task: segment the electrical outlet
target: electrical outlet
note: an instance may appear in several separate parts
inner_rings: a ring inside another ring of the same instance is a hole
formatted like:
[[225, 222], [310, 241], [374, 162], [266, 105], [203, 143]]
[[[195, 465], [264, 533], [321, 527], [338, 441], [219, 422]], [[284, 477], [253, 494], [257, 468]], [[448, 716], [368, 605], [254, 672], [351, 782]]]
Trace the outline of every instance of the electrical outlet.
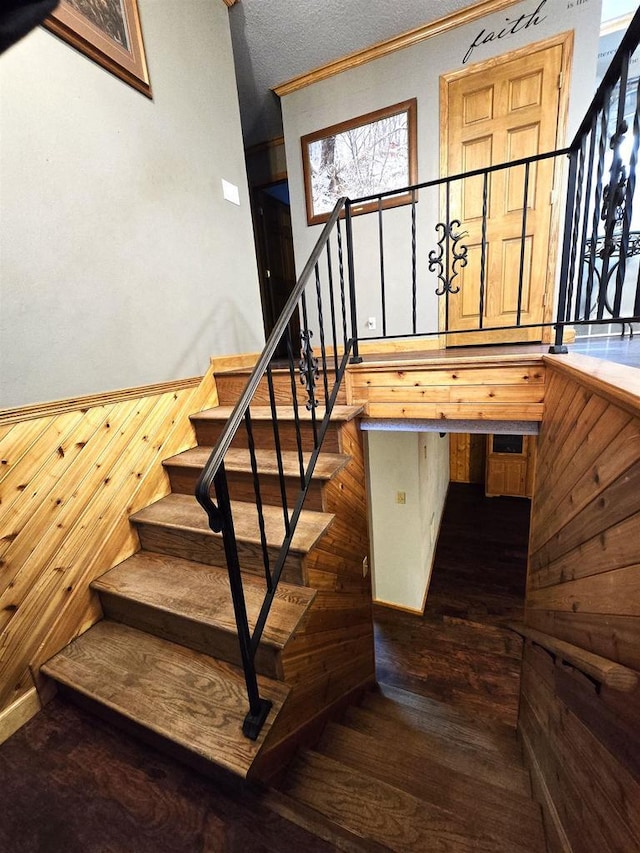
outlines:
[[406, 504], [406, 492], [402, 491], [398, 491], [396, 497], [396, 502], [403, 505]]
[[366, 323], [366, 325], [367, 329], [371, 330], [375, 330], [376, 328], [376, 317], [369, 317]]

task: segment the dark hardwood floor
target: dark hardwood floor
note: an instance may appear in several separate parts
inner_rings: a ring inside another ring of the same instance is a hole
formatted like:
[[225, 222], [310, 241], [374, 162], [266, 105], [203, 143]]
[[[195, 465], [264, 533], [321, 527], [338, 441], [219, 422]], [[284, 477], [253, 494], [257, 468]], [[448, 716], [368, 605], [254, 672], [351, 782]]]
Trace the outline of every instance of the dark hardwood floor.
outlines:
[[56, 697], [46, 708], [0, 747], [0, 852], [5, 853], [238, 853], [262, 851], [325, 853], [336, 848], [262, 806], [252, 793], [233, 793], [188, 767], [164, 755], [75, 706]]
[[[276, 851], [316, 853], [338, 849], [270, 810], [251, 792], [234, 793], [58, 697], [0, 748], [0, 852], [17, 853], [144, 853], [215, 851]], [[385, 608], [375, 608], [379, 681], [463, 706], [480, 715], [515, 725], [520, 646], [514, 635], [498, 627], [502, 619], [520, 617], [524, 592], [528, 514], [528, 501], [505, 498], [486, 499], [477, 487], [452, 485], [439, 541], [426, 614], [420, 618]]]
[[425, 613], [422, 618], [382, 607], [375, 607], [376, 639], [376, 668], [379, 681], [466, 708], [485, 717], [516, 725], [520, 677], [521, 641], [514, 633], [499, 627], [505, 620], [522, 620], [526, 580], [526, 567], [530, 502], [521, 498], [485, 498], [481, 486], [451, 483], [438, 542]]

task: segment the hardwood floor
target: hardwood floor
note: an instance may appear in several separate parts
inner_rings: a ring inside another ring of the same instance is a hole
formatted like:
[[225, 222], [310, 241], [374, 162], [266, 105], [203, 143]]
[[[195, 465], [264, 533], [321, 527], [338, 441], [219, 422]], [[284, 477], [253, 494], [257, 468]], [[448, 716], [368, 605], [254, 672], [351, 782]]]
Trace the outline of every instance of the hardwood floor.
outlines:
[[13, 853], [211, 853], [242, 853], [263, 851], [325, 853], [336, 848], [263, 807], [251, 793], [228, 792], [195, 771], [163, 755], [90, 714], [57, 698], [0, 748], [0, 789], [3, 793], [0, 814], [0, 850]]
[[[320, 820], [314, 803], [301, 820], [302, 801], [292, 814], [290, 800], [274, 792], [265, 798], [246, 789], [232, 791], [58, 698], [0, 748], [0, 788], [4, 796], [0, 816], [0, 850], [15, 853], [145, 853], [149, 851], [296, 851], [428, 849], [445, 837], [453, 850], [541, 850], [539, 815], [528, 797], [528, 780], [517, 760], [514, 732], [521, 641], [499, 626], [503, 620], [522, 616], [529, 504], [524, 499], [486, 499], [475, 486], [451, 485], [426, 612], [422, 618], [379, 607], [375, 608], [377, 671], [382, 688], [326, 730], [317, 753], [303, 755], [288, 782], [302, 798], [306, 773], [322, 779], [332, 823]], [[343, 783], [349, 791], [394, 797], [420, 837], [394, 833], [392, 815], [376, 843], [353, 834], [339, 808], [365, 816], [365, 805], [329, 795]], [[406, 773], [399, 767], [403, 749], [414, 755], [414, 772]], [[336, 761], [345, 742], [354, 762], [346, 769]], [[527, 823], [526, 842], [512, 832]], [[392, 751], [396, 757], [394, 776], [387, 757]]]
[[375, 608], [376, 644], [376, 673], [379, 681], [466, 708], [477, 714], [516, 726], [522, 645], [518, 636], [500, 626], [505, 620], [522, 620], [526, 577], [526, 563], [530, 502], [522, 498], [485, 498], [480, 486], [451, 483], [437, 548], [425, 613], [421, 618], [379, 606]]

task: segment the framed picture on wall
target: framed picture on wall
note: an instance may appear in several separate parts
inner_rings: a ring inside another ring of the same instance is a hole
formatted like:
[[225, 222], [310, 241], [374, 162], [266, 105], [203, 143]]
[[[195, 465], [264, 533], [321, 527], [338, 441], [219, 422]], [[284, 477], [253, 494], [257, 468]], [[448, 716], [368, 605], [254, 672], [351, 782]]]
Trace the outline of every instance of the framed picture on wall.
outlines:
[[[309, 225], [325, 222], [339, 198], [343, 196], [355, 199], [383, 192], [403, 189], [417, 181], [417, 160], [416, 99], [411, 99], [305, 135], [301, 138], [307, 215]], [[411, 201], [411, 193], [401, 193], [383, 201], [383, 207], [397, 206]], [[373, 201], [352, 209], [353, 213], [365, 213], [378, 208], [378, 201]]]
[[117, 76], [149, 97], [151, 93], [138, 10], [137, 0], [61, 0], [60, 4], [44, 23], [47, 28]]

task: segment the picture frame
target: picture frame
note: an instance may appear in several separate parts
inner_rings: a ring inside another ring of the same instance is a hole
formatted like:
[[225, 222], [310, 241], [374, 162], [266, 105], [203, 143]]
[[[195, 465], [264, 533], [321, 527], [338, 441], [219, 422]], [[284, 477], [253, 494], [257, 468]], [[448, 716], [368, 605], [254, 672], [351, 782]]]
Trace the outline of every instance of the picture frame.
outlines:
[[[310, 133], [301, 138], [307, 221], [309, 225], [326, 222], [338, 198], [345, 196], [354, 199], [406, 187], [417, 182], [417, 100], [413, 98]], [[412, 202], [412, 194], [407, 192], [383, 200], [382, 207], [387, 208]], [[371, 201], [351, 210], [354, 215], [378, 210], [378, 201]]]
[[137, 0], [60, 0], [59, 6], [44, 22], [45, 27], [102, 66], [148, 97], [152, 97], [138, 9]]

